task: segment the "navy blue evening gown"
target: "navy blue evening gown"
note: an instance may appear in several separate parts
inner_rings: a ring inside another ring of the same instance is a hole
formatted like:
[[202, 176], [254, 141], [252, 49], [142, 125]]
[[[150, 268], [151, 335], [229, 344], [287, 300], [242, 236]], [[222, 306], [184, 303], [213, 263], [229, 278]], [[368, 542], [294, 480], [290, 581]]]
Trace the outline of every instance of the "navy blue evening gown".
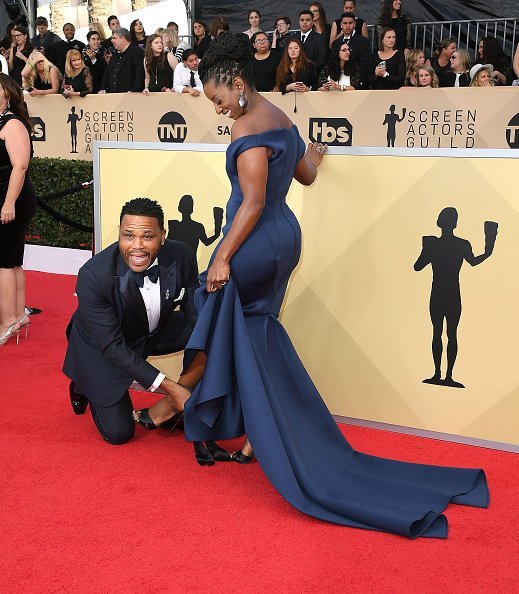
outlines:
[[231, 260], [231, 278], [222, 291], [207, 293], [203, 274], [202, 286], [196, 293], [198, 321], [186, 349], [185, 366], [189, 365], [196, 351], [203, 350], [207, 355], [205, 374], [185, 406], [185, 436], [192, 441], [228, 439], [247, 434], [261, 467], [278, 492], [297, 509], [312, 516], [339, 524], [411, 536], [447, 537], [447, 520], [442, 512], [450, 502], [481, 507], [488, 507], [489, 496], [484, 471], [407, 463], [370, 456], [353, 450], [340, 431], [297, 355], [278, 317], [290, 276], [300, 257], [301, 237], [299, 224], [285, 201], [297, 164], [305, 152], [305, 145], [295, 126], [288, 129], [275, 129], [237, 139], [228, 146], [226, 166], [233, 190], [227, 205], [225, 235], [242, 201], [236, 162], [241, 153], [253, 147], [264, 146], [273, 150], [269, 161], [265, 208], [256, 226]]

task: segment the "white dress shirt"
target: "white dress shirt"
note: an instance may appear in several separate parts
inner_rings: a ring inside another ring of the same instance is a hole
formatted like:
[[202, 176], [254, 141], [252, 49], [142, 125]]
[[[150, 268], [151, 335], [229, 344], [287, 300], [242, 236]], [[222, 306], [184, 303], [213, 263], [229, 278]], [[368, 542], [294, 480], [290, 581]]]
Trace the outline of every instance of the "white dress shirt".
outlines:
[[[174, 91], [182, 94], [184, 87], [191, 87], [190, 80], [192, 71], [188, 68], [187, 68], [183, 62], [180, 62], [174, 71], [174, 79], [173, 81]], [[194, 71], [195, 77], [195, 87], [199, 92], [203, 92], [203, 87], [197, 70]]]
[[[143, 287], [138, 289], [142, 296], [145, 307], [148, 320], [149, 330], [151, 332], [157, 328], [160, 317], [161, 302], [160, 285], [160, 277], [155, 284], [146, 276], [144, 278]], [[159, 373], [149, 390], [153, 392], [158, 388], [166, 376], [162, 373]], [[158, 265], [158, 257], [155, 260], [149, 268], [155, 265]]]

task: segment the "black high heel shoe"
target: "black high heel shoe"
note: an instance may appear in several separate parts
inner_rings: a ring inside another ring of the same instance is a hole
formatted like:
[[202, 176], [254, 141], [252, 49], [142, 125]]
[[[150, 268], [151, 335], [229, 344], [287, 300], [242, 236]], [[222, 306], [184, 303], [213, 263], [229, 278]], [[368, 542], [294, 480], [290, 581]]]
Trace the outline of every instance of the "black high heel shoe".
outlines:
[[242, 464], [248, 464], [254, 461], [255, 459], [254, 453], [251, 454], [253, 455], [248, 456], [244, 454], [241, 450], [240, 450], [233, 452], [231, 455], [231, 460], [237, 463]]
[[224, 449], [215, 442], [213, 441], [206, 441], [205, 444], [208, 450], [213, 457], [215, 461], [222, 462], [232, 461], [231, 454]]
[[196, 461], [202, 466], [211, 466], [215, 464], [215, 460], [213, 456], [209, 450], [204, 444], [204, 442], [197, 441], [193, 442]]
[[85, 413], [88, 406], [88, 399], [83, 395], [78, 394], [75, 390], [75, 384], [72, 382], [70, 382], [69, 387], [69, 392], [70, 400], [73, 410], [76, 415], [81, 415]]
[[[158, 425], [154, 423], [149, 414], [149, 408], [133, 411], [133, 417], [136, 422], [141, 425], [146, 429], [151, 431], [156, 429], [160, 427], [167, 429], [171, 432], [174, 430], [183, 418], [183, 412], [178, 412], [173, 415], [169, 419], [158, 424]], [[137, 418], [137, 413], [139, 414]]]

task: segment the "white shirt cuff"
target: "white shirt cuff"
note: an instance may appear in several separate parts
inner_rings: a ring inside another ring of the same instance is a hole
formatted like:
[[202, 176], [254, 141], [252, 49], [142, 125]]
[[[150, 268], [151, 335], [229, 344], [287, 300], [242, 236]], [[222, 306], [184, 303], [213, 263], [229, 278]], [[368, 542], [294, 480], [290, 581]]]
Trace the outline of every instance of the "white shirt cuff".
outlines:
[[160, 385], [165, 378], [166, 377], [163, 373], [159, 373], [152, 385], [150, 386], [149, 391], [154, 392]]

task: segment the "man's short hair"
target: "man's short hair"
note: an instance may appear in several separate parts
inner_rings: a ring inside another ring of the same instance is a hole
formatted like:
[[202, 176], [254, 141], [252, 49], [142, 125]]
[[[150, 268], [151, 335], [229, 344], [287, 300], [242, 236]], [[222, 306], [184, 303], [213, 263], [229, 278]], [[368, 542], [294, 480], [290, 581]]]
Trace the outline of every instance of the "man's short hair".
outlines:
[[94, 30], [92, 30], [88, 32], [86, 36], [87, 41], [91, 41], [90, 40], [93, 35], [97, 35], [100, 36], [99, 32]]
[[305, 9], [300, 11], [299, 16], [300, 17], [304, 15], [307, 15], [313, 18], [313, 14], [309, 9]]
[[356, 19], [355, 14], [351, 12], [345, 12], [347, 13], [343, 13], [340, 18], [341, 23], [344, 18], [351, 18], [354, 20]]
[[192, 55], [198, 53], [193, 49], [189, 48], [185, 50], [182, 55], [182, 60], [185, 61]]
[[164, 213], [162, 207], [158, 202], [145, 197], [138, 197], [127, 202], [123, 205], [120, 216], [120, 222], [121, 224], [124, 215], [141, 216], [157, 218], [160, 229], [164, 230]]
[[116, 35], [120, 37], [124, 37], [128, 42], [131, 42], [131, 36], [129, 30], [125, 28], [121, 27], [116, 29], [112, 32], [112, 35]]
[[48, 26], [48, 21], [45, 17], [41, 16], [35, 20], [35, 25], [43, 25]]
[[63, 31], [65, 27], [68, 26], [72, 26], [75, 30], [75, 26], [72, 23], [68, 22], [64, 24], [63, 27]]
[[107, 20], [108, 27], [109, 26], [111, 21], [115, 19], [115, 20], [119, 20], [117, 16], [115, 15], [110, 15]]

